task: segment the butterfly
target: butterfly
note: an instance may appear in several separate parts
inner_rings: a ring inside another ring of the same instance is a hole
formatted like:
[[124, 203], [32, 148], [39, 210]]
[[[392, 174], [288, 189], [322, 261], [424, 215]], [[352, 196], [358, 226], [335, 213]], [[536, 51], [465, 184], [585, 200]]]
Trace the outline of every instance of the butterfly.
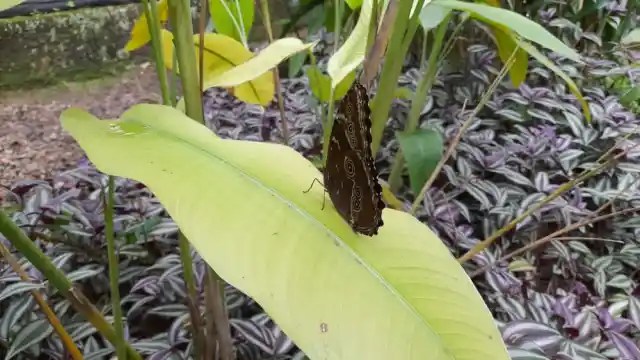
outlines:
[[383, 225], [382, 212], [385, 206], [381, 196], [381, 187], [378, 182], [377, 174], [371, 149], [371, 126], [369, 100], [366, 88], [356, 80], [352, 86], [338, 104], [330, 137], [324, 174], [324, 185], [335, 208], [355, 232], [370, 236], [376, 235], [379, 228]]

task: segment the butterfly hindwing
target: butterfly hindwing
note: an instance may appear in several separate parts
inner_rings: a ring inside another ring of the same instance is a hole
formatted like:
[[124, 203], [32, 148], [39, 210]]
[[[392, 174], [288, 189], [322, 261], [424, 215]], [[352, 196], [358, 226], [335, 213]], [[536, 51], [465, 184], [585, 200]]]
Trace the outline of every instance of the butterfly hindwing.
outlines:
[[329, 194], [333, 204], [343, 218], [347, 221], [354, 231], [370, 236], [377, 234], [377, 230], [383, 223], [381, 217], [384, 206], [381, 197], [381, 188], [377, 180], [377, 174], [370, 148], [371, 144], [371, 137], [370, 130], [371, 126], [367, 92], [363, 86], [356, 82], [339, 103], [331, 133], [324, 176], [324, 185]]

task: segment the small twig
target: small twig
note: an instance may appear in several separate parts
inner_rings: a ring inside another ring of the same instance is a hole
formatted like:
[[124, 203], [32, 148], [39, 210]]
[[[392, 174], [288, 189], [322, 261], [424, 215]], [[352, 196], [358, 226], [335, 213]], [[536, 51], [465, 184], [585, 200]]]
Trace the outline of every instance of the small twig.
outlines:
[[619, 215], [623, 215], [627, 213], [640, 211], [640, 207], [633, 207], [635, 208], [630, 208], [592, 218], [587, 219], [567, 227], [558, 230], [548, 235], [518, 249], [503, 256], [499, 259], [469, 274], [469, 277], [473, 278], [483, 273], [491, 268], [496, 264], [526, 252], [526, 251], [531, 250], [555, 239], [559, 236], [593, 223], [605, 220]]
[[445, 153], [436, 166], [427, 182], [423, 186], [413, 203], [409, 213], [414, 214], [420, 204], [446, 162], [450, 158], [465, 132], [472, 123], [476, 116], [488, 101], [490, 97], [509, 70], [515, 61], [515, 55], [519, 47], [516, 47], [503, 67], [498, 75], [486, 91], [478, 104], [471, 113], [461, 127], [454, 138], [449, 145]]
[[[68, 352], [70, 357], [75, 360], [82, 360], [83, 358], [82, 354], [76, 346], [73, 340], [64, 328], [56, 314], [49, 306], [38, 290], [30, 290], [31, 294], [38, 305], [60, 338], [65, 348]], [[31, 280], [26, 272], [23, 270], [18, 261], [4, 245], [0, 241], [0, 254], [12, 268], [15, 273], [25, 282], [31, 282]]]
[[[288, 125], [285, 113], [284, 101], [281, 88], [279, 72], [277, 65], [273, 70], [273, 74], [277, 99], [277, 101], [281, 119], [281, 131], [283, 139], [283, 144], [288, 145], [289, 143], [289, 134]], [[267, 0], [260, 0], [260, 3], [262, 11], [262, 15], [263, 23], [268, 35], [269, 41], [271, 44], [274, 41], [270, 18], [269, 6]]]
[[591, 170], [585, 172], [576, 178], [563, 184], [549, 195], [525, 211], [520, 215], [506, 225], [496, 231], [486, 239], [480, 242], [457, 260], [461, 263], [464, 263], [480, 252], [487, 248], [491, 244], [507, 232], [516, 227], [516, 225], [531, 215], [542, 207], [589, 178], [597, 174], [609, 166], [614, 161], [626, 154], [624, 151], [623, 153], [619, 154]]
[[[566, 227], [555, 232], [547, 236], [553, 235], [557, 237], [558, 236], [573, 230], [574, 229], [572, 226], [578, 225], [577, 229], [578, 228], [585, 225], [590, 223], [589, 220], [593, 220], [596, 215], [601, 214], [604, 210], [613, 205], [614, 201], [618, 198], [618, 196], [632, 186], [637, 180], [628, 184], [624, 188], [619, 190], [617, 194], [599, 207], [589, 216], [576, 224]], [[471, 274], [474, 276], [491, 268], [494, 265], [490, 264]], [[509, 257], [505, 255], [497, 261], [495, 263], [502, 261], [506, 261]], [[539, 241], [545, 239], [545, 238], [538, 240]], [[513, 254], [514, 253], [518, 254], [514, 250]]]
[[398, 10], [398, 0], [390, 0], [380, 27], [375, 40], [365, 60], [363, 72], [361, 78], [361, 82], [367, 89], [377, 73], [381, 62], [383, 58], [391, 35], [392, 27], [396, 18]]

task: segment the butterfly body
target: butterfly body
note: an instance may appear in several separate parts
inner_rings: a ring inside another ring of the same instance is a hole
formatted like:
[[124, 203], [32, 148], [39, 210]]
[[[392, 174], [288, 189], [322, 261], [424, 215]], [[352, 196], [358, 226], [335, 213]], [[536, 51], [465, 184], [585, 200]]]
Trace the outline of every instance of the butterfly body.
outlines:
[[338, 105], [330, 138], [324, 175], [324, 185], [337, 211], [349, 224], [354, 231], [369, 236], [377, 234], [379, 227], [383, 225], [382, 216], [382, 211], [385, 205], [381, 198], [381, 188], [377, 180], [377, 175], [371, 150], [371, 130], [370, 111], [366, 89], [356, 81]]

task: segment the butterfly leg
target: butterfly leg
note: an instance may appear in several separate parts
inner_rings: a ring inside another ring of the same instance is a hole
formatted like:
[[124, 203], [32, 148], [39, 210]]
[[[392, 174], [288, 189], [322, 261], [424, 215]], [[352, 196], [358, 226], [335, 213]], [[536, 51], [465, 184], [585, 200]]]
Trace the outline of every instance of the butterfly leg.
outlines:
[[324, 186], [320, 180], [316, 178], [315, 177], [311, 184], [309, 188], [307, 190], [303, 191], [303, 193], [307, 193], [311, 190], [313, 186], [316, 182], [320, 184], [320, 185], [324, 187]]

